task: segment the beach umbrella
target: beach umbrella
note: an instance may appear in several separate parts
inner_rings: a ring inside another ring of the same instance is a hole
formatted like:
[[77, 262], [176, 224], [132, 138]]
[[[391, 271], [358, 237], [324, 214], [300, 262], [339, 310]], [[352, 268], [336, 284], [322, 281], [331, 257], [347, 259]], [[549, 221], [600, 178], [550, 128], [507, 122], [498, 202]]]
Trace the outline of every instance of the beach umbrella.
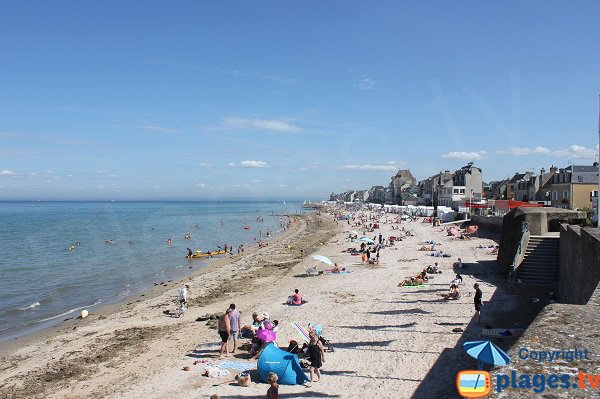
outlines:
[[334, 263], [328, 258], [322, 255], [313, 255], [312, 258], [328, 265], [333, 265]]
[[304, 328], [297, 323], [296, 322], [292, 322], [291, 324], [298, 332], [304, 341], [309, 342], [310, 342], [309, 332]]
[[363, 242], [368, 244], [371, 245], [375, 244], [375, 242], [371, 239], [365, 236], [359, 237], [357, 241]]
[[276, 334], [273, 330], [265, 329], [259, 329], [256, 334], [256, 337], [261, 340], [267, 343], [275, 341], [277, 338]]
[[490, 341], [471, 341], [463, 343], [463, 347], [468, 355], [478, 360], [481, 369], [483, 363], [496, 365], [499, 366], [507, 365], [511, 359], [505, 352]]

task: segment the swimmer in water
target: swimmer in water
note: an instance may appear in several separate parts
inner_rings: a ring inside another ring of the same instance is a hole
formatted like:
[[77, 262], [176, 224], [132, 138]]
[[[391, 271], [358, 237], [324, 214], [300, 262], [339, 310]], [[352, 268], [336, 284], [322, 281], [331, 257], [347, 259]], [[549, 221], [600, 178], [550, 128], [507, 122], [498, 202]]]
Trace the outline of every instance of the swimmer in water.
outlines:
[[169, 246], [170, 244], [171, 246], [172, 242], [171, 238], [170, 238], [166, 241]]
[[193, 253], [191, 249], [189, 248], [187, 248], [188, 253], [187, 257], [188, 259], [192, 259]]

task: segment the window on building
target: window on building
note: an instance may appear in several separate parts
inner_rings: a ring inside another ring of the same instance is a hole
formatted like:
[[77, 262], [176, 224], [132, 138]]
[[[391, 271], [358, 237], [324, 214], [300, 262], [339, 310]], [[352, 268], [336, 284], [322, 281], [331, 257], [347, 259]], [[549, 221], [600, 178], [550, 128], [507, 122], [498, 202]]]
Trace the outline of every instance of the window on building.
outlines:
[[552, 191], [552, 199], [553, 201], [557, 200], [557, 193], [556, 191]]
[[460, 189], [460, 194], [464, 194], [465, 193], [465, 189]]
[[583, 177], [582, 175], [579, 175], [577, 176], [578, 182], [583, 182]]
[[563, 190], [563, 194], [562, 198], [564, 199], [568, 199], [569, 197], [569, 191], [565, 190], [564, 192]]

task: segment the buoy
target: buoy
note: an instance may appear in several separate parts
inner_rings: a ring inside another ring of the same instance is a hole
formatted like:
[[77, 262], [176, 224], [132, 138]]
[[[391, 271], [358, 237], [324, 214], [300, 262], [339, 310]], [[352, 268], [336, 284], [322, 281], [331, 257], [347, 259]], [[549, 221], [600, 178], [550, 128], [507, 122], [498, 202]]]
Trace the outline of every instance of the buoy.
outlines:
[[84, 309], [84, 310], [81, 311], [81, 318], [83, 318], [87, 317], [89, 313], [88, 312], [88, 311]]

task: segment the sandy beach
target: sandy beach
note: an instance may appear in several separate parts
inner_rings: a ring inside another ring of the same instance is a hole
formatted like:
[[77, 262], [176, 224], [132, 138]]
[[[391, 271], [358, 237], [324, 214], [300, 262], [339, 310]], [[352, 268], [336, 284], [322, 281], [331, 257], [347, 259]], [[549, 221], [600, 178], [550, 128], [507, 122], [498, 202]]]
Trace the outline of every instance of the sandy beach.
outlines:
[[[193, 364], [200, 359], [216, 360], [218, 348], [202, 345], [218, 343], [218, 332], [197, 319], [207, 314], [222, 312], [233, 302], [242, 313], [242, 324], [250, 324], [252, 312], [267, 312], [281, 323], [277, 342], [284, 348], [290, 340], [300, 338], [289, 322], [322, 324], [324, 328], [323, 336], [332, 341], [335, 352], [326, 353], [322, 382], [310, 385], [280, 386], [280, 396], [288, 398], [363, 398], [366, 392], [377, 393], [380, 398], [453, 398], [456, 372], [476, 365], [459, 347], [463, 341], [480, 337], [481, 327], [474, 318], [472, 287], [476, 281], [482, 286], [484, 305], [481, 324], [527, 322], [506, 316], [519, 305], [521, 293], [512, 290], [495, 271], [495, 256], [478, 247], [496, 244], [492, 236], [469, 240], [451, 239], [439, 228], [420, 221], [400, 224], [415, 234], [381, 251], [381, 260], [378, 266], [361, 265], [360, 258], [341, 251], [360, 244], [347, 241], [349, 227], [345, 221], [336, 226], [331, 215], [298, 217], [290, 230], [270, 242], [269, 246], [215, 262], [208, 269], [184, 279], [191, 285], [190, 308], [183, 318], [170, 317], [164, 313], [175, 308], [179, 284], [171, 283], [166, 287], [159, 287], [139, 298], [92, 315], [84, 320], [74, 320], [41, 334], [1, 345], [0, 398], [163, 398], [173, 396], [180, 398], [207, 398], [216, 392], [223, 398], [261, 398], [269, 386], [256, 380], [249, 388], [231, 383], [236, 370], [226, 377], [216, 378], [203, 377], [205, 363]], [[435, 275], [426, 287], [396, 287], [405, 277], [414, 275], [437, 260], [444, 273]], [[459, 256], [468, 267], [461, 272], [464, 280], [461, 299], [448, 301], [442, 298], [454, 276], [452, 265]], [[352, 273], [306, 276], [304, 267], [328, 267], [310, 258], [312, 254], [325, 255]], [[432, 239], [441, 243], [438, 249], [451, 254], [451, 258], [434, 258], [419, 250], [423, 241]], [[297, 287], [309, 303], [298, 307], [286, 306], [284, 301]], [[382, 224], [380, 229], [367, 235], [400, 235], [389, 224]], [[239, 351], [228, 359], [244, 361], [248, 356], [247, 351]], [[486, 303], [502, 289], [502, 300]]]

